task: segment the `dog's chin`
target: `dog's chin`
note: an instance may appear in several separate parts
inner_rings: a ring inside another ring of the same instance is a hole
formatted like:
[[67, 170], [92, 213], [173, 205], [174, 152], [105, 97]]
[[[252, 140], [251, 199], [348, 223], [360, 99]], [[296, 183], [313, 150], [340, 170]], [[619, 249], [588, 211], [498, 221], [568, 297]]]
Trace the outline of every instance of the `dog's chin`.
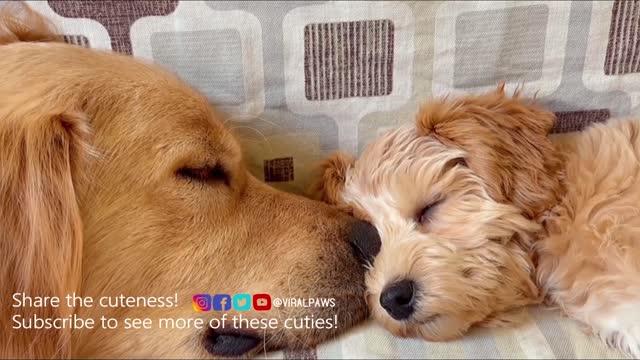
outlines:
[[281, 327], [271, 330], [238, 329], [220, 328], [216, 329], [208, 328], [204, 331], [202, 338], [202, 345], [208, 354], [214, 357], [244, 358], [281, 350], [302, 350], [311, 348], [340, 334], [355, 325], [367, 319], [369, 315], [363, 299], [344, 303], [347, 307], [339, 309], [326, 308], [317, 312], [311, 312], [305, 315], [318, 319], [338, 317], [337, 326], [329, 329], [289, 329]]
[[338, 330], [319, 330], [309, 336], [309, 340], [303, 344], [295, 335], [288, 333], [282, 329], [268, 332], [263, 330], [243, 330], [213, 329], [209, 328], [205, 332], [202, 343], [205, 350], [214, 357], [247, 358], [274, 351], [287, 350], [301, 350], [311, 348], [321, 343], [334, 337], [341, 332]]
[[[205, 350], [210, 354], [216, 357], [236, 357], [254, 354], [260, 348], [264, 348], [268, 343], [266, 335], [261, 336], [256, 332], [248, 330], [222, 329], [216, 329], [208, 328], [205, 332], [203, 337], [202, 344]], [[268, 349], [272, 351], [277, 349]]]
[[462, 337], [468, 329], [468, 324], [456, 317], [440, 314], [430, 315], [430, 316], [422, 321], [411, 326], [409, 331], [412, 337], [420, 337], [428, 341], [435, 342], [441, 342], [453, 340]]
[[283, 350], [287, 349], [294, 350], [301, 348], [300, 344], [289, 340], [282, 330], [271, 330], [267, 331], [263, 330], [229, 329], [215, 329], [209, 328], [205, 332], [202, 343], [205, 350], [214, 357], [243, 358], [250, 358], [259, 354], [265, 354], [269, 352]]
[[436, 342], [441, 342], [453, 340], [461, 337], [465, 334], [469, 327], [468, 322], [464, 319], [453, 315], [433, 313], [419, 315], [410, 317], [405, 320], [395, 320], [381, 309], [372, 309], [375, 315], [375, 320], [391, 333], [395, 336], [406, 338], [421, 338], [427, 341]]

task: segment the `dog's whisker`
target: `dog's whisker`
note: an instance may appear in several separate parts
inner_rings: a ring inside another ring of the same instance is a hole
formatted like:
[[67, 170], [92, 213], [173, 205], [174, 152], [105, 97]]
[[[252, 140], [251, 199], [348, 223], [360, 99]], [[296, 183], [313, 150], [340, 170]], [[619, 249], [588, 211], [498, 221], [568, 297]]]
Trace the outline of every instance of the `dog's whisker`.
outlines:
[[225, 120], [225, 123], [232, 121], [245, 119], [252, 120], [259, 120], [278, 128], [282, 128], [282, 126], [276, 123], [266, 119], [265, 118], [253, 115], [245, 115], [239, 114], [230, 117]]
[[[235, 132], [236, 129], [248, 129], [258, 134], [267, 145], [268, 147], [269, 154], [273, 154], [273, 147], [271, 143], [267, 137], [260, 131], [259, 130], [249, 126], [239, 125], [234, 127], [230, 130]], [[250, 140], [244, 137], [243, 137], [239, 134], [238, 133], [238, 137], [243, 141]]]
[[266, 338], [267, 333], [266, 329], [267, 328], [263, 329], [263, 353], [266, 359], [267, 357], [268, 359], [267, 352], [267, 336]]

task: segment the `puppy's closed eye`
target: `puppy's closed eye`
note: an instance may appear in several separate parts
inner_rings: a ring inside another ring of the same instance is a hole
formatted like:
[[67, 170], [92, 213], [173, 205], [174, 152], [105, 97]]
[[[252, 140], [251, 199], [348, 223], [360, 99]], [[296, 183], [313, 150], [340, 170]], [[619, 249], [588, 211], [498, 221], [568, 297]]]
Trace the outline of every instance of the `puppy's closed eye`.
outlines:
[[424, 207], [417, 213], [416, 218], [417, 223], [424, 226], [429, 224], [432, 220], [432, 218], [439, 205], [443, 202], [441, 200], [430, 203]]
[[230, 185], [230, 175], [221, 165], [217, 164], [213, 166], [208, 166], [192, 167], [188, 166], [182, 167], [176, 171], [176, 176], [181, 179], [192, 181], [196, 181], [209, 184], [219, 183], [223, 183], [228, 186]]

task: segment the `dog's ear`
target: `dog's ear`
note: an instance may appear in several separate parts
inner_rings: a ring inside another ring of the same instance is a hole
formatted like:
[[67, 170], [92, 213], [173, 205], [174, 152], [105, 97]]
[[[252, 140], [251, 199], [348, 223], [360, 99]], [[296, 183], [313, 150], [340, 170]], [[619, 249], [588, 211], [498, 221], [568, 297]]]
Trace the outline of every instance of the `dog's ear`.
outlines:
[[[0, 252], [2, 256], [0, 263], [0, 301], [3, 305], [0, 314], [3, 335], [0, 339], [0, 358], [38, 358], [69, 357], [69, 340], [70, 330], [43, 329], [37, 330], [16, 329], [14, 316], [19, 315], [22, 319], [45, 318], [65, 318], [73, 313], [73, 307], [66, 306], [65, 296], [74, 292], [78, 293], [81, 279], [82, 236], [82, 226], [76, 192], [77, 181], [81, 179], [90, 154], [88, 122], [82, 114], [62, 111], [45, 114], [26, 114], [24, 110], [22, 114], [0, 112]], [[13, 307], [19, 304], [14, 297], [16, 293], [34, 297], [39, 296], [60, 297], [60, 307]]]
[[503, 83], [497, 90], [483, 95], [462, 97], [457, 99], [442, 99], [434, 100], [423, 107], [417, 118], [416, 127], [419, 134], [425, 136], [432, 136], [449, 146], [461, 149], [467, 154], [465, 160], [468, 165], [485, 183], [489, 194], [495, 201], [512, 203], [520, 208], [529, 218], [535, 218], [558, 201], [561, 193], [560, 178], [562, 162], [548, 136], [554, 125], [555, 115], [537, 106], [532, 100], [522, 98], [517, 90], [512, 97], [505, 95]]
[[320, 163], [316, 180], [312, 185], [309, 192], [313, 198], [333, 205], [342, 205], [340, 193], [344, 190], [346, 179], [347, 171], [352, 167], [355, 162], [355, 158], [343, 152], [336, 152]]
[[62, 41], [62, 37], [58, 36], [55, 27], [50, 21], [33, 10], [22, 1], [8, 1], [0, 6], [0, 45], [16, 42], [41, 42]]

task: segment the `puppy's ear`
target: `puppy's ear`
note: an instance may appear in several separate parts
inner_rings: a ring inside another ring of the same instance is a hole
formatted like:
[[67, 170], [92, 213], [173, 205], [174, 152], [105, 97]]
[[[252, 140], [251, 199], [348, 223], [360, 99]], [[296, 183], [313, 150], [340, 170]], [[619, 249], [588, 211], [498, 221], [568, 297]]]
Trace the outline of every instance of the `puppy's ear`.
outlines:
[[435, 100], [423, 107], [417, 119], [416, 127], [420, 135], [435, 137], [447, 145], [459, 148], [466, 152], [466, 163], [485, 183], [489, 194], [495, 201], [512, 203], [520, 208], [529, 218], [535, 218], [558, 201], [561, 193], [560, 177], [562, 162], [548, 136], [555, 123], [555, 115], [539, 107], [531, 100], [521, 98], [517, 90], [512, 97], [505, 96], [504, 83], [497, 90], [484, 95], [463, 97], [456, 99], [443, 99]]
[[41, 42], [62, 41], [62, 37], [56, 35], [57, 32], [54, 26], [50, 21], [31, 9], [28, 5], [21, 1], [10, 1], [0, 5], [0, 45], [16, 42]]
[[[45, 358], [70, 356], [69, 330], [44, 329], [38, 330], [13, 329], [15, 314], [24, 319], [43, 318], [65, 318], [73, 313], [73, 307], [67, 307], [64, 296], [74, 292], [78, 293], [81, 279], [82, 236], [82, 226], [76, 194], [76, 183], [80, 180], [90, 153], [88, 123], [82, 114], [65, 112], [55, 112], [51, 114], [0, 114], [0, 251], [3, 259], [0, 263], [0, 301], [3, 305], [0, 316], [3, 334], [0, 338], [0, 358]], [[55, 296], [61, 298], [60, 307], [17, 307], [16, 293], [31, 296]]]
[[334, 205], [341, 205], [342, 201], [340, 195], [344, 188], [348, 169], [352, 167], [355, 162], [355, 158], [343, 152], [336, 152], [319, 165], [317, 179], [312, 185], [309, 192], [312, 197], [318, 200]]

